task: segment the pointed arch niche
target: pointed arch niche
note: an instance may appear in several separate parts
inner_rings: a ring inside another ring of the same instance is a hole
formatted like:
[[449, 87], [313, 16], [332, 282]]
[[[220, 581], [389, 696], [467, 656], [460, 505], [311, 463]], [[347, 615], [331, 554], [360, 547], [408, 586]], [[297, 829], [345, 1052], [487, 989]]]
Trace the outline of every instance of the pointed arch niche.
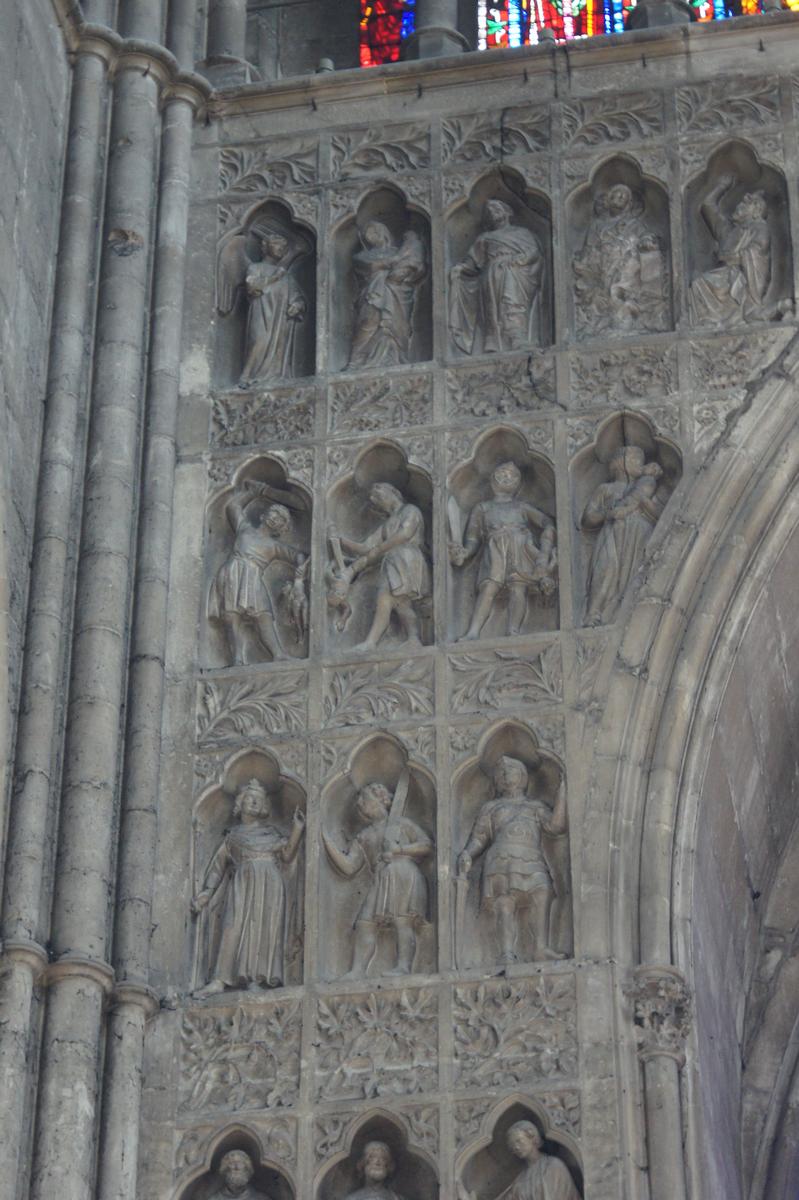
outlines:
[[[494, 798], [493, 771], [502, 755], [519, 759], [529, 771], [527, 796], [542, 800], [549, 809], [553, 808], [564, 773], [564, 765], [554, 754], [541, 750], [534, 732], [520, 720], [505, 719], [491, 726], [480, 739], [475, 753], [455, 771], [452, 786], [454, 799], [453, 838], [453, 875], [457, 875], [457, 859], [464, 848], [482, 806]], [[482, 856], [474, 862], [469, 878], [468, 890], [461, 903], [462, 917], [457, 917], [454, 933], [457, 962], [460, 969], [495, 966], [497, 946], [494, 918], [481, 903]], [[553, 837], [542, 834], [542, 847], [554, 891], [549, 916], [549, 946], [565, 958], [573, 952], [572, 884], [568, 828], [565, 836]], [[526, 910], [521, 910], [517, 939], [517, 955], [520, 962], [533, 962], [532, 937]]]
[[551, 202], [543, 193], [528, 186], [519, 173], [507, 167], [491, 169], [473, 184], [467, 197], [453, 205], [447, 217], [446, 230], [448, 292], [450, 313], [453, 305], [451, 274], [452, 268], [463, 262], [486, 229], [486, 207], [492, 199], [501, 201], [512, 209], [511, 224], [529, 232], [539, 243], [543, 259], [537, 305], [530, 337], [517, 345], [497, 347], [480, 318], [480, 303], [476, 305], [478, 317], [474, 324], [474, 336], [470, 350], [458, 345], [453, 341], [451, 320], [449, 332], [449, 353], [454, 356], [477, 355], [501, 349], [516, 350], [532, 349], [550, 346], [554, 340], [554, 324]]
[[[582, 1195], [582, 1170], [576, 1141], [567, 1133], [554, 1127], [542, 1101], [519, 1094], [506, 1098], [491, 1109], [483, 1120], [480, 1135], [459, 1154], [456, 1164], [456, 1174], [466, 1191], [478, 1200], [497, 1200], [524, 1169], [523, 1163], [513, 1154], [507, 1144], [508, 1130], [519, 1121], [529, 1122], [536, 1127], [542, 1142], [541, 1149], [544, 1154], [559, 1160], [569, 1175], [576, 1190]], [[562, 1168], [556, 1168], [559, 1174], [563, 1174]]]
[[438, 1200], [439, 1190], [435, 1163], [428, 1153], [412, 1144], [406, 1122], [397, 1114], [381, 1108], [354, 1119], [345, 1136], [345, 1147], [320, 1168], [314, 1194], [318, 1200], [345, 1200], [364, 1185], [359, 1166], [365, 1146], [370, 1142], [381, 1141], [388, 1147], [395, 1169], [385, 1184], [409, 1200]]
[[236, 1123], [225, 1128], [213, 1137], [207, 1149], [204, 1163], [193, 1171], [188, 1179], [181, 1182], [173, 1195], [173, 1200], [210, 1200], [219, 1195], [219, 1189], [223, 1186], [220, 1174], [220, 1167], [223, 1157], [232, 1151], [242, 1151], [248, 1155], [254, 1167], [254, 1172], [250, 1186], [266, 1200], [296, 1200], [296, 1190], [286, 1171], [266, 1155], [257, 1133], [247, 1125]]
[[[327, 837], [339, 847], [347, 848], [366, 827], [355, 808], [359, 790], [370, 783], [382, 783], [394, 796], [404, 772], [408, 772], [408, 787], [401, 814], [420, 828], [432, 844], [432, 852], [418, 864], [427, 888], [427, 920], [418, 923], [415, 931], [416, 945], [413, 973], [429, 973], [436, 970], [437, 880], [435, 842], [437, 823], [437, 806], [435, 782], [430, 772], [409, 758], [406, 749], [396, 737], [382, 731], [370, 735], [353, 750], [345, 769], [331, 780], [323, 790], [321, 802], [323, 828]], [[353, 933], [358, 915], [375, 879], [367, 863], [351, 878], [345, 878], [332, 866], [323, 848], [320, 852], [319, 911], [323, 916], [319, 949], [320, 971], [324, 979], [336, 979], [350, 971], [353, 960]], [[395, 929], [384, 926], [378, 930], [376, 949], [367, 973], [369, 977], [378, 977], [391, 970], [397, 960]]]
[[216, 309], [217, 313], [216, 348], [213, 377], [216, 386], [222, 389], [236, 387], [245, 362], [249, 305], [244, 283], [247, 261], [258, 262], [262, 257], [261, 237], [267, 232], [281, 233], [290, 243], [289, 273], [302, 295], [306, 306], [304, 316], [297, 324], [287, 378], [307, 377], [315, 374], [316, 344], [316, 235], [311, 227], [295, 218], [287, 203], [271, 198], [254, 205], [241, 223], [220, 238], [217, 253]]
[[[430, 219], [423, 210], [409, 201], [399, 188], [389, 183], [378, 183], [359, 202], [356, 213], [344, 219], [332, 233], [330, 304], [330, 369], [336, 371], [349, 369], [357, 323], [358, 299], [365, 286], [356, 273], [355, 256], [367, 249], [363, 239], [370, 224], [377, 223], [387, 230], [395, 251], [400, 250], [403, 258], [390, 270], [394, 279], [389, 281], [390, 300], [395, 303], [402, 292], [406, 298], [401, 324], [410, 316], [408, 345], [397, 364], [426, 362], [432, 358], [432, 300]], [[381, 363], [353, 363], [352, 369], [381, 369]], [[385, 282], [378, 271], [370, 276], [376, 288]], [[424, 275], [417, 280], [420, 258], [424, 265]]]

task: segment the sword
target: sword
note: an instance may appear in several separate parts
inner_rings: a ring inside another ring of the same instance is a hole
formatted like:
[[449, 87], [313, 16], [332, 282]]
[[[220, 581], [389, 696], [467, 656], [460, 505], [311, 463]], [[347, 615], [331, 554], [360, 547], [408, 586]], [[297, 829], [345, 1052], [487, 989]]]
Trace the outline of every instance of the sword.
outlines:
[[388, 823], [401, 819], [404, 814], [404, 810], [409, 788], [410, 777], [408, 768], [404, 767], [393, 796]]

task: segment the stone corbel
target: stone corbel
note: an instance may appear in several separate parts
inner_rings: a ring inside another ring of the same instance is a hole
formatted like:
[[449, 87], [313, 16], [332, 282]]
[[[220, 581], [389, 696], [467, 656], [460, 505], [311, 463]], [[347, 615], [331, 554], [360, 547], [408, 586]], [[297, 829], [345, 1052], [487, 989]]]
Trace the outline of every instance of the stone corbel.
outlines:
[[672, 966], [642, 966], [637, 969], [624, 991], [633, 1008], [634, 1031], [640, 1060], [644, 1062], [659, 1057], [671, 1057], [681, 1068], [685, 1062], [685, 1046], [690, 1029], [691, 1011], [690, 993], [680, 972]]

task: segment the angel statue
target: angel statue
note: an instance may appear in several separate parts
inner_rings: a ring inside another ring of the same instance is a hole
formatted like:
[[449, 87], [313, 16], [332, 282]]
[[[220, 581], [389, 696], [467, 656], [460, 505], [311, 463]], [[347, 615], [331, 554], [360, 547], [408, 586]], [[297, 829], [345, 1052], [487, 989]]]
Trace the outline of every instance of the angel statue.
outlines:
[[268, 792], [262, 783], [254, 778], [238, 790], [234, 806], [235, 824], [225, 835], [207, 867], [202, 888], [191, 902], [192, 913], [203, 916], [203, 928], [198, 930], [198, 970], [205, 982], [194, 995], [204, 999], [228, 989], [281, 987], [286, 981], [286, 946], [299, 936], [297, 871], [294, 867], [305, 828], [305, 815], [296, 808], [289, 833], [268, 822], [272, 811]]
[[[516, 1157], [525, 1164], [510, 1185], [491, 1200], [579, 1200], [579, 1195], [568, 1168], [560, 1159], [543, 1151], [541, 1133], [531, 1121], [521, 1120], [511, 1125], [506, 1136], [507, 1146]], [[476, 1195], [466, 1189], [460, 1181], [457, 1188], [458, 1200], [477, 1200]]]
[[534, 590], [546, 601], [553, 596], [557, 586], [557, 554], [555, 548], [555, 527], [550, 517], [518, 496], [522, 481], [521, 471], [513, 461], [496, 466], [491, 476], [492, 499], [478, 502], [472, 510], [461, 541], [461, 513], [456, 499], [451, 497], [448, 506], [450, 531], [449, 556], [453, 566], [460, 567], [479, 554], [477, 594], [469, 627], [463, 638], [467, 640], [477, 639], [490, 616], [500, 592], [505, 589], [508, 595], [508, 636], [516, 636], [521, 632], [526, 613], [529, 591]]
[[239, 381], [240, 388], [248, 388], [258, 380], [295, 377], [295, 346], [297, 330], [307, 313], [307, 300], [291, 271], [296, 262], [310, 252], [309, 246], [300, 238], [292, 238], [275, 222], [263, 222], [253, 226], [250, 232], [260, 244], [261, 258], [253, 261], [248, 254], [248, 233], [240, 233], [229, 239], [220, 251], [218, 262], [217, 309], [224, 317], [233, 311], [240, 288], [244, 290], [248, 305], [245, 360]]
[[219, 569], [211, 586], [207, 609], [208, 619], [222, 625], [228, 637], [234, 665], [245, 665], [263, 660], [265, 650], [273, 661], [287, 657], [278, 626], [276, 602], [271, 587], [279, 570], [294, 576], [282, 593], [288, 605], [288, 615], [298, 642], [305, 640], [308, 623], [307, 581], [309, 558], [287, 541], [293, 527], [290, 508], [298, 509], [296, 497], [290, 492], [259, 481], [245, 480], [226, 504], [226, 515], [235, 535], [232, 551]]

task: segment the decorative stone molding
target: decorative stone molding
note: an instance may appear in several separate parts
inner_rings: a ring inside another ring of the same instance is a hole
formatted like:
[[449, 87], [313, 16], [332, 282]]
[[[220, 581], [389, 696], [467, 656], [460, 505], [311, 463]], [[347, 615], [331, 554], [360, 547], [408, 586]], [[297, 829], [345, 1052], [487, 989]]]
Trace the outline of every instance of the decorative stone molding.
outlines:
[[660, 1056], [672, 1058], [681, 1066], [685, 1063], [685, 1045], [691, 1026], [691, 997], [682, 974], [672, 966], [643, 966], [636, 969], [631, 980], [624, 989], [624, 994], [632, 1006], [634, 1027], [639, 1057], [643, 1062]]

